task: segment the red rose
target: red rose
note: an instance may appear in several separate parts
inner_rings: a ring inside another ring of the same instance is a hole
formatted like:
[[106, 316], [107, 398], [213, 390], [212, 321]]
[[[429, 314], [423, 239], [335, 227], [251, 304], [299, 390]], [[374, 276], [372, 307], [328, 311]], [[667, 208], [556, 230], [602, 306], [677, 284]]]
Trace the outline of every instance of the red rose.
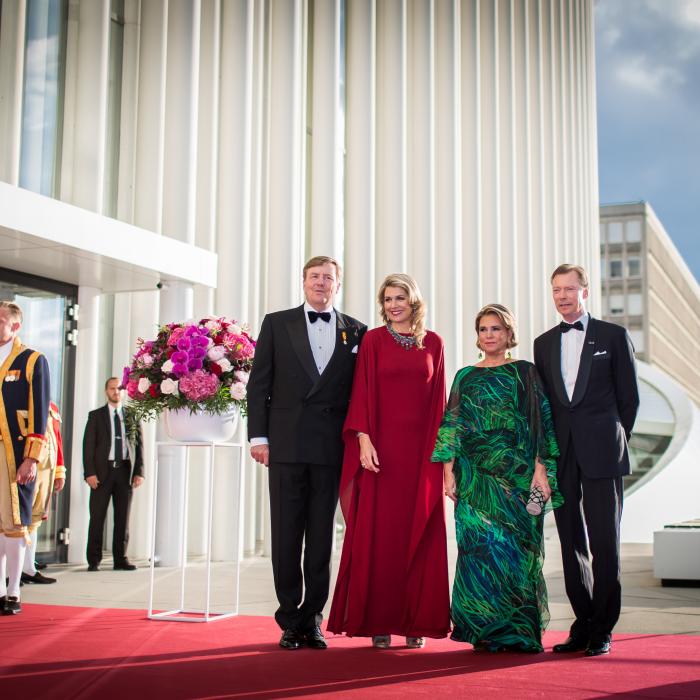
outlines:
[[157, 385], [153, 384], [152, 383], [149, 387], [148, 391], [151, 396], [151, 397], [156, 398], [158, 395], [158, 389]]
[[222, 374], [222, 368], [216, 363], [211, 363], [210, 368], [210, 370], [214, 375], [219, 376]]

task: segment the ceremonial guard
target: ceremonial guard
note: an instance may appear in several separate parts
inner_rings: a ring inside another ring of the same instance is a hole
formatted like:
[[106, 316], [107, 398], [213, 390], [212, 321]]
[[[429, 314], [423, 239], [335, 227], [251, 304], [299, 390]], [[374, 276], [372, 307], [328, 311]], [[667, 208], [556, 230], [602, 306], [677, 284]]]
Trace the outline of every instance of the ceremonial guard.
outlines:
[[50, 403], [45, 447], [37, 467], [37, 474], [32, 513], [32, 523], [29, 529], [31, 541], [26, 550], [21, 583], [50, 584], [55, 583], [57, 579], [46, 576], [37, 570], [36, 563], [36, 557], [38, 537], [38, 530], [42, 523], [48, 519], [53, 494], [61, 491], [65, 485], [66, 469], [64, 461], [61, 430], [61, 417], [57, 404]]
[[0, 301], [0, 526], [2, 530], [0, 537], [0, 600], [4, 614], [16, 614], [20, 612], [19, 587], [28, 537], [28, 529], [31, 524], [37, 466], [45, 446], [50, 397], [50, 384], [48, 363], [42, 354], [23, 345], [17, 335], [22, 323], [22, 310], [14, 302]]

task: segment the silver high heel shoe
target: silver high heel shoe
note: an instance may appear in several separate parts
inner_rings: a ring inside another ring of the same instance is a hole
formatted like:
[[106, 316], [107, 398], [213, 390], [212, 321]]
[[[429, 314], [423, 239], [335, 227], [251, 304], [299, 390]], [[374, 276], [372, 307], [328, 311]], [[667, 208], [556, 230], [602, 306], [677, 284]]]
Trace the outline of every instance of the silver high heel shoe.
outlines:
[[385, 649], [390, 648], [391, 644], [391, 635], [381, 635], [377, 636], [372, 636], [372, 644], [374, 648]]

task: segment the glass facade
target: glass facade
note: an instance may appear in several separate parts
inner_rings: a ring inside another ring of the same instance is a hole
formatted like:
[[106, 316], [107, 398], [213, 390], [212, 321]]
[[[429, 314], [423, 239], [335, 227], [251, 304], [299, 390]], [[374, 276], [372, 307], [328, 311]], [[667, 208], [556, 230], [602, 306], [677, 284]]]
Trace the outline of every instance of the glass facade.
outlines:
[[19, 183], [21, 187], [52, 197], [58, 196], [59, 186], [63, 101], [63, 80], [65, 55], [67, 0], [28, 0], [26, 10], [25, 65], [23, 88], [20, 165]]

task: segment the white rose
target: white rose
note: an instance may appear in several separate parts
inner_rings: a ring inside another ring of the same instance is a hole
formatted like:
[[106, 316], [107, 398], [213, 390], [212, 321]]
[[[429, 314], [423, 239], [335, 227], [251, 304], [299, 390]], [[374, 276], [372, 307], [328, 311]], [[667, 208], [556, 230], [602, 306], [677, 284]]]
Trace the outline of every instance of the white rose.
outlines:
[[138, 391], [143, 394], [147, 393], [151, 383], [147, 378], [143, 377], [138, 380]]
[[153, 363], [153, 359], [152, 355], [148, 354], [143, 354], [140, 359], [144, 366], [151, 366]]
[[222, 372], [228, 372], [232, 369], [232, 365], [228, 359], [224, 357], [224, 358], [219, 359], [217, 362], [218, 366], [221, 368]]
[[213, 345], [207, 352], [207, 356], [211, 361], [217, 362], [225, 356], [226, 352], [226, 347], [219, 345]]
[[169, 359], [163, 363], [162, 367], [162, 371], [167, 374], [172, 372], [174, 365], [173, 361]]
[[176, 395], [179, 393], [178, 382], [169, 378], [167, 378], [161, 382], [160, 387], [162, 394], [168, 394]]
[[221, 327], [219, 322], [215, 320], [212, 320], [208, 321], [204, 324], [207, 329], [219, 331]]
[[235, 335], [240, 335], [242, 331], [241, 327], [237, 324], [233, 324], [228, 327], [228, 332]]
[[245, 371], [241, 370], [237, 370], [234, 374], [235, 379], [240, 382], [244, 384], [247, 384], [249, 379], [249, 373]]
[[246, 385], [240, 382], [237, 382], [230, 386], [230, 393], [232, 398], [239, 401], [246, 397]]

